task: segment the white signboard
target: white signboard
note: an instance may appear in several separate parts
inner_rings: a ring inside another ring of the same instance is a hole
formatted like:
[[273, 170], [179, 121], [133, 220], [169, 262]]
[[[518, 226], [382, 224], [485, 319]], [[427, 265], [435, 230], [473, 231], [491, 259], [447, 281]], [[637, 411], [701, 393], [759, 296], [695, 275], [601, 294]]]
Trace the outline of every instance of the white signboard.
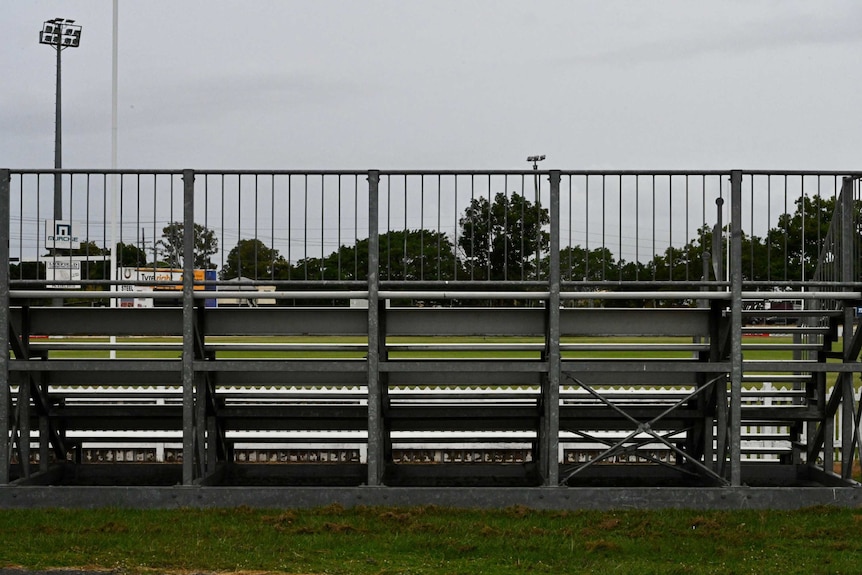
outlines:
[[49, 249], [80, 249], [80, 239], [74, 230], [75, 226], [73, 222], [60, 220], [46, 220], [45, 227], [46, 225], [45, 247]]
[[[45, 260], [46, 266], [46, 279], [49, 281], [75, 281], [80, 282], [81, 278], [81, 261], [57, 258], [59, 259], [49, 259]], [[58, 284], [56, 285], [48, 285], [47, 288], [64, 289], [80, 289], [80, 284], [77, 285], [71, 284], [66, 285]]]
[[124, 297], [120, 298], [120, 307], [150, 308], [155, 306], [152, 297], [140, 297], [147, 293], [151, 293], [153, 289], [149, 286], [135, 286], [119, 285], [120, 291], [128, 292], [129, 297]]
[[[128, 297], [124, 297], [120, 299], [120, 307], [154, 307], [154, 303], [152, 297], [146, 297], [146, 293], [152, 293], [154, 287], [150, 285], [118, 285], [119, 291], [128, 292]], [[120, 267], [118, 271], [118, 278], [125, 281], [143, 282], [170, 281], [174, 281], [172, 271], [168, 270], [165, 274], [157, 273], [152, 269], [147, 269], [127, 267]]]

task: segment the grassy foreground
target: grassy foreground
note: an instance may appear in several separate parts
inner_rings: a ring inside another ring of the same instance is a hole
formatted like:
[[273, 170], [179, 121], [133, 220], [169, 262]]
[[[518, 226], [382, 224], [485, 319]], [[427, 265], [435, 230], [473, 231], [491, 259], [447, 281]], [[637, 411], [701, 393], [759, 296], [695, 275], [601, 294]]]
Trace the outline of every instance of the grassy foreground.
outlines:
[[313, 510], [255, 510], [247, 508], [216, 510], [0, 510], [0, 567], [51, 568], [74, 567], [103, 568], [122, 573], [245, 571], [297, 574], [413, 574], [628, 573], [651, 574], [749, 573], [813, 574], [860, 573], [862, 510], [816, 508], [790, 512], [765, 511], [703, 512], [688, 511], [538, 512], [520, 508], [491, 511], [455, 511], [434, 507], [345, 509], [336, 506]]

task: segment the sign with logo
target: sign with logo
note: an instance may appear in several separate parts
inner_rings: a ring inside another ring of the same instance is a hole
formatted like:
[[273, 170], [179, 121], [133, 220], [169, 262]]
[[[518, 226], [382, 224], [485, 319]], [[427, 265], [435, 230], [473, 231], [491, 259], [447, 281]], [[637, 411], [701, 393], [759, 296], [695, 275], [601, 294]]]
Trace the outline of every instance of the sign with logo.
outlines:
[[74, 232], [73, 222], [61, 220], [46, 220], [46, 229], [45, 246], [49, 249], [76, 249], [80, 248], [80, 239]]
[[[57, 258], [55, 259], [49, 259], [45, 260], [46, 268], [46, 279], [49, 281], [72, 281], [81, 282], [81, 261]], [[65, 285], [59, 284], [46, 286], [49, 288], [60, 289], [81, 289], [81, 284], [69, 284]]]
[[[122, 284], [118, 286], [118, 291], [129, 292], [129, 298], [121, 298], [119, 307], [153, 307], [153, 297], [146, 297], [146, 293], [165, 290], [174, 291], [182, 291], [183, 272], [181, 269], [163, 268], [147, 268], [119, 267], [118, 272], [118, 279], [129, 282], [134, 282], [141, 285]], [[195, 269], [194, 274], [194, 281], [201, 282], [208, 280], [215, 280], [215, 270], [209, 270]], [[214, 289], [210, 286], [195, 285], [194, 290]], [[178, 285], [155, 285], [160, 282], [178, 282]]]
[[[182, 291], [183, 272], [181, 269], [165, 268], [142, 268], [120, 267], [118, 276], [120, 280], [144, 283], [145, 282], [155, 284], [150, 286], [148, 291], [175, 290]], [[201, 283], [205, 278], [205, 271], [197, 268], [194, 272], [194, 280]], [[160, 282], [175, 282], [179, 285], [154, 285]], [[204, 285], [198, 285], [193, 289], [200, 290], [204, 289]], [[133, 288], [140, 286], [122, 286]]]

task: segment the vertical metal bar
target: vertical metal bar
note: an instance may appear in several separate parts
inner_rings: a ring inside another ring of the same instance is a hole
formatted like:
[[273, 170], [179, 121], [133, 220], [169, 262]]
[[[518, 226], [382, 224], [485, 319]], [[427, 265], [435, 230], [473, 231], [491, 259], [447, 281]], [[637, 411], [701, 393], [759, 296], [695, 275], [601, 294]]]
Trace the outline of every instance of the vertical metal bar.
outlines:
[[741, 404], [743, 367], [742, 344], [742, 214], [741, 206], [742, 192], [742, 172], [734, 169], [731, 173], [731, 220], [730, 255], [731, 309], [731, 362], [730, 447], [730, 479], [732, 487], [741, 485]]
[[550, 173], [550, 207], [549, 283], [547, 354], [548, 366], [547, 387], [543, 391], [543, 400], [545, 424], [544, 428], [546, 436], [543, 445], [545, 453], [542, 454], [546, 486], [556, 486], [559, 482], [559, 434], [560, 420], [559, 403], [561, 371], [561, 361], [560, 340], [561, 336], [560, 311], [561, 272], [560, 267], [560, 188], [561, 172], [553, 169]]
[[[276, 239], [275, 224], [276, 188], [276, 181], [275, 174], [271, 174], [270, 182], [270, 237], [271, 245], [269, 266], [270, 272], [269, 276], [270, 281], [275, 279], [276, 257]], [[222, 255], [225, 250], [221, 249]]]
[[287, 267], [287, 279], [291, 280], [291, 271], [294, 266], [294, 259], [292, 253], [292, 236], [291, 231], [293, 227], [291, 219], [292, 199], [292, 175], [288, 173], [287, 178], [287, 219], [287, 259], [289, 264]]
[[541, 193], [541, 179], [538, 173], [534, 173], [535, 183], [535, 202], [537, 227], [535, 240], [537, 244], [534, 257], [536, 273], [535, 278], [538, 282], [541, 278], [542, 238], [542, 228], [541, 224], [542, 218]]
[[[618, 228], [619, 251], [617, 256], [618, 260], [618, 275], [617, 279], [621, 280], [630, 278], [623, 278], [622, 275], [623, 267], [622, 269], [623, 255], [623, 238], [622, 234], [623, 226], [623, 177], [621, 173], [619, 176], [619, 191]], [[635, 214], [636, 222], [637, 220], [637, 214]], [[636, 263], [634, 268], [637, 269]]]
[[308, 182], [309, 174], [304, 174], [304, 186], [303, 223], [303, 244], [304, 280], [309, 280], [308, 271], [308, 264], [309, 260], [308, 247]]
[[[808, 226], [806, 208], [806, 204], [805, 181], [804, 176], [800, 176], [800, 186], [801, 190], [800, 195], [801, 225], [801, 246], [799, 259], [801, 271], [801, 281], [805, 282], [808, 275], [806, 272], [806, 235], [805, 231]], [[805, 305], [803, 301], [803, 306]]]
[[409, 232], [408, 219], [408, 183], [407, 176], [405, 173], [403, 177], [404, 193], [404, 225], [402, 243], [402, 252], [401, 265], [402, 271], [400, 279], [405, 280], [410, 279], [408, 276], [407, 264], [408, 260], [408, 244], [407, 240]]
[[320, 239], [321, 237], [320, 260], [320, 280], [326, 279], [325, 274], [325, 261], [326, 257], [325, 250], [325, 175], [321, 173], [320, 180], [320, 210], [321, 232]]
[[[853, 188], [853, 180], [845, 177], [842, 184], [841, 199], [841, 281], [847, 284], [854, 281], [854, 232], [853, 211], [854, 207]], [[848, 479], [852, 477], [854, 422], [854, 397], [853, 374], [848, 372], [840, 374], [842, 389], [841, 445], [842, 477]], [[852, 350], [853, 330], [855, 323], [854, 306], [845, 300], [843, 304], [843, 362], [853, 362], [856, 358], [852, 357]]]
[[[639, 262], [639, 219], [639, 175], [634, 175], [635, 185], [635, 207], [634, 211], [635, 225], [635, 236], [634, 240], [635, 250], [634, 262], [635, 266], [635, 275], [634, 280], [639, 281]], [[620, 204], [620, 215], [621, 219], [620, 228], [620, 236], [622, 239], [622, 201]]]
[[207, 397], [208, 391], [204, 373], [194, 375], [194, 399], [195, 397], [194, 416], [194, 453], [193, 460], [195, 464], [194, 474], [196, 479], [203, 477], [215, 464], [209, 460], [215, 455], [214, 451], [207, 452]]
[[[790, 218], [785, 218], [785, 222], [783, 238], [784, 242], [783, 259], [784, 270], [783, 275], [783, 280], [787, 282], [790, 278], [788, 276], [788, 261], [790, 258], [788, 238], [790, 222]], [[784, 178], [784, 213], [789, 214], [787, 202], [788, 202], [787, 187], [787, 176], [785, 173]], [[804, 220], [801, 227], [804, 229]], [[799, 279], [797, 278], [791, 278], [794, 279]]]
[[[424, 266], [425, 258], [424, 240], [425, 226], [424, 214], [425, 210], [424, 202], [425, 200], [425, 186], [424, 188], [425, 179], [425, 175], [420, 175], [420, 220], [419, 224], [420, 244], [418, 257], [419, 259], [419, 271], [418, 280], [425, 280]], [[439, 251], [437, 256], [439, 260]]]
[[[476, 280], [474, 275], [476, 264], [476, 253], [475, 238], [476, 226], [481, 220], [481, 213], [476, 204], [475, 193], [475, 188], [471, 175], [470, 200], [469, 209], [474, 212], [473, 219], [470, 230], [470, 252], [471, 256], [470, 269], [470, 280]], [[489, 226], [486, 241], [489, 245], [491, 241], [491, 235], [490, 216], [491, 212], [489, 199], [489, 207], [488, 216]], [[488, 249], [487, 255], [490, 255], [490, 245], [483, 247]]]
[[755, 185], [754, 176], [752, 173], [749, 177], [750, 193], [750, 228], [749, 233], [751, 237], [750, 246], [750, 259], [751, 263], [750, 270], [750, 278], [753, 280], [761, 279], [755, 276], [755, 240], [754, 214], [755, 210], [754, 191]]
[[[442, 212], [442, 198], [441, 177], [438, 173], [437, 180], [437, 204], [436, 208], [437, 218], [437, 224], [435, 230], [437, 234], [437, 269], [436, 280], [443, 280], [444, 278], [442, 274], [442, 240], [443, 234], [441, 226]], [[457, 243], [453, 245], [457, 251]], [[454, 227], [457, 229], [457, 220]], [[455, 261], [457, 258], [453, 258]]]
[[[769, 233], [767, 230], [766, 237], [767, 265], [767, 274], [766, 281], [772, 281], [772, 266], [771, 262], [772, 252], [772, 243], [769, 238]], [[771, 175], [767, 175], [767, 217], [766, 222], [771, 221]]]
[[590, 275], [589, 263], [590, 259], [589, 226], [590, 216], [589, 201], [589, 175], [584, 175], [585, 205], [585, 217], [584, 221], [585, 229], [585, 251], [584, 280], [592, 279]]
[[39, 421], [39, 458], [39, 472], [47, 472], [49, 467], [50, 448], [49, 441], [49, 435], [50, 433], [48, 417], [44, 414], [40, 414]]
[[[669, 175], [668, 180], [668, 247], [669, 271], [668, 280], [671, 281], [675, 280], [674, 273], [673, 237], [673, 176]], [[653, 217], [654, 222], [653, 226], [655, 231], [655, 211]]]
[[26, 377], [19, 384], [17, 411], [18, 421], [18, 451], [22, 474], [25, 478], [29, 478], [31, 474], [30, 461], [30, 453], [31, 431], [30, 423], [31, 417], [30, 399], [32, 394], [30, 377]]
[[194, 386], [195, 382], [194, 363], [194, 303], [193, 299], [194, 265], [194, 187], [195, 175], [193, 170], [184, 170], [182, 176], [184, 184], [183, 205], [183, 280], [182, 284], [183, 294], [182, 302], [183, 308], [183, 343], [182, 366], [183, 402], [183, 485], [191, 485], [195, 478], [195, 446], [196, 432]]
[[[521, 195], [522, 199], [521, 203], [520, 226], [519, 235], [521, 240], [520, 251], [520, 280], [523, 281], [527, 279], [525, 272], [526, 258], [524, 257], [525, 251], [525, 242], [524, 231], [526, 219], [526, 215], [525, 211], [527, 198], [526, 197], [524, 173], [521, 176]], [[490, 227], [488, 236], [490, 236]]]
[[[508, 206], [511, 205], [508, 193], [507, 177], [504, 177], [504, 183], [503, 196], [505, 200], [506, 209], [503, 212], [503, 248], [502, 277], [493, 279], [498, 279], [509, 280], [508, 273], [509, 266], [508, 255], [510, 250], [509, 245], [510, 238], [508, 232], [509, 228], [508, 215], [509, 211]], [[491, 239], [491, 231], [493, 228], [493, 196], [491, 180], [491, 176], [489, 174], [488, 179], [489, 213], [488, 221], [489, 225], [488, 230], [489, 247], [488, 245], [489, 263], [489, 275], [488, 279], [492, 279], [490, 271], [490, 256], [493, 251], [493, 242]]]
[[384, 457], [383, 409], [380, 372], [379, 368], [380, 348], [379, 269], [380, 265], [379, 250], [379, 188], [380, 172], [372, 169], [368, 174], [368, 231], [369, 235], [368, 258], [368, 342], [367, 366], [368, 396], [368, 435], [367, 458], [367, 484], [372, 487], [381, 484], [385, 464]]
[[567, 240], [568, 262], [567, 268], [568, 272], [568, 280], [573, 281], [573, 275], [572, 271], [573, 267], [573, 241], [572, 237], [573, 207], [572, 178], [569, 174], [567, 178], [568, 182], [568, 205], [569, 209], [568, 214], [568, 242]]
[[386, 193], [387, 197], [386, 216], [386, 229], [385, 233], [386, 237], [386, 280], [392, 280], [392, 264], [391, 260], [392, 252], [392, 236], [390, 232], [392, 229], [392, 198], [393, 194], [392, 189], [392, 184], [393, 176], [388, 174], [386, 185], [387, 189]]
[[9, 446], [11, 392], [9, 377], [9, 339], [9, 255], [10, 229], [10, 204], [11, 174], [9, 169], [0, 169], [0, 349], [5, 350], [0, 355], [0, 485], [9, 483], [11, 454]]
[[[359, 207], [358, 192], [359, 182], [359, 175], [354, 175], [354, 210], [353, 208], [354, 216], [354, 246], [357, 246], [359, 241], [358, 222]], [[360, 278], [359, 273], [359, 260], [358, 258], [359, 250], [354, 248], [354, 272], [353, 279], [357, 280]]]
[[254, 174], [254, 204], [253, 225], [254, 229], [253, 242], [254, 249], [253, 250], [254, 266], [253, 264], [254, 273], [252, 279], [256, 280], [260, 279], [259, 266], [259, 199], [259, 174]]
[[[237, 237], [239, 241], [242, 237], [242, 175], [238, 173], [237, 178]], [[243, 271], [242, 248], [237, 251], [237, 278], [243, 277]]]
[[[23, 190], [24, 182], [23, 175], [19, 174], [18, 179], [19, 183], [18, 188], [20, 197], [18, 213], [19, 217], [18, 234], [19, 239], [23, 237], [24, 223], [23, 213], [24, 214]], [[19, 261], [23, 261], [23, 257], [24, 249], [23, 242], [19, 241], [18, 252]], [[23, 279], [23, 266], [19, 266], [18, 279]], [[10, 221], [9, 229], [6, 233], [11, 235], [11, 223]], [[12, 176], [7, 183], [8, 187]], [[37, 201], [38, 199], [38, 187], [37, 189]], [[37, 229], [38, 231], [38, 217], [37, 219]], [[38, 238], [36, 244], [38, 250]], [[37, 237], [39, 235], [37, 231]]]
[[[458, 250], [459, 244], [459, 238], [458, 234], [459, 230], [458, 203], [458, 179], [456, 174], [454, 177], [454, 189], [453, 208], [454, 212], [453, 215], [455, 224], [454, 227], [454, 245]], [[458, 267], [457, 258], [453, 258], [453, 280], [458, 280]], [[438, 187], [439, 185], [439, 176], [438, 178]]]

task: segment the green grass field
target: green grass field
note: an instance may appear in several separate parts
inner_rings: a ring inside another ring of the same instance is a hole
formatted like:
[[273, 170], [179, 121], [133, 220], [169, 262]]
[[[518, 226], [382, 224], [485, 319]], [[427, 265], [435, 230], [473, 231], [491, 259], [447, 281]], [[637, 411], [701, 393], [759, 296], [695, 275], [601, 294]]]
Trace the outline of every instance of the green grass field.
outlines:
[[[861, 572], [862, 541], [857, 531], [862, 524], [862, 510], [821, 508], [794, 511], [696, 511], [676, 510], [599, 512], [595, 511], [553, 512], [514, 508], [491, 511], [451, 510], [434, 507], [345, 509], [333, 506], [314, 510], [277, 509], [163, 510], [0, 510], [0, 568], [54, 569], [83, 567], [108, 570], [118, 574], [228, 572], [304, 575], [396, 575], [564, 573], [602, 574], [617, 573], [667, 574], [748, 573], [813, 574]], [[290, 352], [230, 351], [219, 357], [362, 357], [358, 352]], [[280, 338], [258, 338], [263, 343], [362, 343], [348, 338]], [[525, 343], [507, 338], [450, 338], [434, 340], [443, 343]], [[107, 357], [107, 351], [53, 351], [51, 357]], [[745, 354], [748, 359], [786, 359], [786, 353], [755, 349]], [[118, 357], [179, 357], [177, 352], [121, 352]], [[485, 357], [538, 357], [536, 353], [496, 351], [480, 354]], [[426, 352], [425, 357], [476, 357], [476, 352]], [[662, 337], [649, 343], [672, 343], [686, 340]], [[679, 357], [678, 353], [651, 352], [651, 357]], [[628, 352], [606, 352], [602, 357], [625, 357]], [[634, 343], [641, 340], [614, 338], [611, 343]], [[775, 343], [789, 343], [789, 338], [770, 338]], [[218, 339], [224, 343], [240, 343], [248, 340]], [[566, 339], [570, 342], [595, 343], [591, 340]], [[180, 340], [133, 340], [161, 343]]]
[[494, 511], [456, 511], [433, 507], [344, 509], [334, 506], [314, 510], [252, 509], [132, 511], [116, 510], [5, 510], [0, 513], [0, 566], [34, 569], [82, 567], [110, 570], [119, 574], [219, 572], [352, 575], [521, 574], [525, 573], [644, 574], [796, 574], [859, 573], [862, 541], [857, 532], [862, 521], [861, 510], [819, 508], [790, 512], [768, 511], [698, 511], [540, 512], [518, 507]]

